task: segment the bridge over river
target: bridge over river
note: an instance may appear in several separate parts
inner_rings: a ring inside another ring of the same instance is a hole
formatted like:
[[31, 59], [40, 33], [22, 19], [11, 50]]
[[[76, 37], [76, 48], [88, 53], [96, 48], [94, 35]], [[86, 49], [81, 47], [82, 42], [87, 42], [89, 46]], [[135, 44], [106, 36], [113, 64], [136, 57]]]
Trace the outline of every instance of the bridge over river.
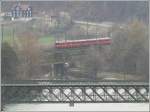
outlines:
[[2, 84], [2, 101], [4, 104], [13, 103], [71, 103], [69, 104], [78, 103], [140, 103], [149, 102], [149, 87], [148, 82], [130, 81], [101, 81], [103, 82], [97, 81], [76, 81], [56, 80], [51, 81], [49, 80], [29, 80], [27, 81], [17, 81], [13, 82], [5, 83]]

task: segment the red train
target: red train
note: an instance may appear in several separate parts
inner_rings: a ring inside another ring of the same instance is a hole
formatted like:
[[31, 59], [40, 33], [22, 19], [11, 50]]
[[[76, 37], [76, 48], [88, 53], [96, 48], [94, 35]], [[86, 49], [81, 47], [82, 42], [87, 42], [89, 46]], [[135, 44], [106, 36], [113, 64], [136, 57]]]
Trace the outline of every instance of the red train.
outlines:
[[77, 48], [86, 46], [97, 45], [107, 45], [111, 44], [111, 38], [107, 37], [103, 37], [105, 38], [101, 38], [87, 39], [74, 40], [70, 40], [56, 41], [55, 44], [55, 48]]

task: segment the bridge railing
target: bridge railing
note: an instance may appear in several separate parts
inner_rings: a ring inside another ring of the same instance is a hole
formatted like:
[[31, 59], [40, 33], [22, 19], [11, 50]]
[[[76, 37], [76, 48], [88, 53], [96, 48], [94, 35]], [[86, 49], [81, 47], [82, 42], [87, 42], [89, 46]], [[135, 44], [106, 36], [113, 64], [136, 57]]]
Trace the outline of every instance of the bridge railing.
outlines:
[[129, 82], [117, 81], [109, 81], [105, 82], [91, 81], [90, 82], [84, 81], [81, 82], [77, 81], [29, 81], [25, 82], [18, 81], [18, 83], [8, 83], [2, 84], [2, 101], [6, 103], [18, 103], [22, 102], [27, 103], [105, 103], [125, 103], [127, 102], [134, 103], [149, 102], [149, 87], [148, 83], [144, 82], [133, 82], [127, 81]]

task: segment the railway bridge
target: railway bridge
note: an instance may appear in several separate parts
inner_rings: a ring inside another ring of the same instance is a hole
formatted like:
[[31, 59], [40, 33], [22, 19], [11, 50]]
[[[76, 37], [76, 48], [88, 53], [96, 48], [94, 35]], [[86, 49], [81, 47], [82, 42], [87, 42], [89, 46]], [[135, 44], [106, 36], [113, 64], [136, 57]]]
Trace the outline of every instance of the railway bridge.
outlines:
[[3, 83], [2, 86], [2, 102], [6, 104], [9, 103], [68, 103], [72, 104], [77, 103], [142, 103], [149, 102], [149, 87], [148, 82], [130, 81], [101, 81], [103, 82], [97, 81], [76, 81], [56, 80], [51, 81], [49, 80], [31, 80], [29, 81], [17, 81], [9, 83]]

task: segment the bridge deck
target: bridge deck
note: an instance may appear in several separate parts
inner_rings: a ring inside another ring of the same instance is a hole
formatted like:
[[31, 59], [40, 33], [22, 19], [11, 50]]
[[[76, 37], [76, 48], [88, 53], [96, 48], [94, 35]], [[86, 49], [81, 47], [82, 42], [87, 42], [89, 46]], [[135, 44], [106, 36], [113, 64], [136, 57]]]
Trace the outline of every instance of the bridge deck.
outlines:
[[149, 85], [149, 83], [148, 82], [140, 81], [117, 81], [119, 80], [113, 81], [81, 81], [69, 80], [71, 81], [65, 80], [23, 80], [19, 81], [15, 81], [6, 83], [2, 83], [2, 86], [66, 86], [64, 85], [69, 86], [94, 86], [105, 85], [103, 86], [111, 85], [115, 85], [117, 86], [124, 85], [128, 86], [126, 85]]

